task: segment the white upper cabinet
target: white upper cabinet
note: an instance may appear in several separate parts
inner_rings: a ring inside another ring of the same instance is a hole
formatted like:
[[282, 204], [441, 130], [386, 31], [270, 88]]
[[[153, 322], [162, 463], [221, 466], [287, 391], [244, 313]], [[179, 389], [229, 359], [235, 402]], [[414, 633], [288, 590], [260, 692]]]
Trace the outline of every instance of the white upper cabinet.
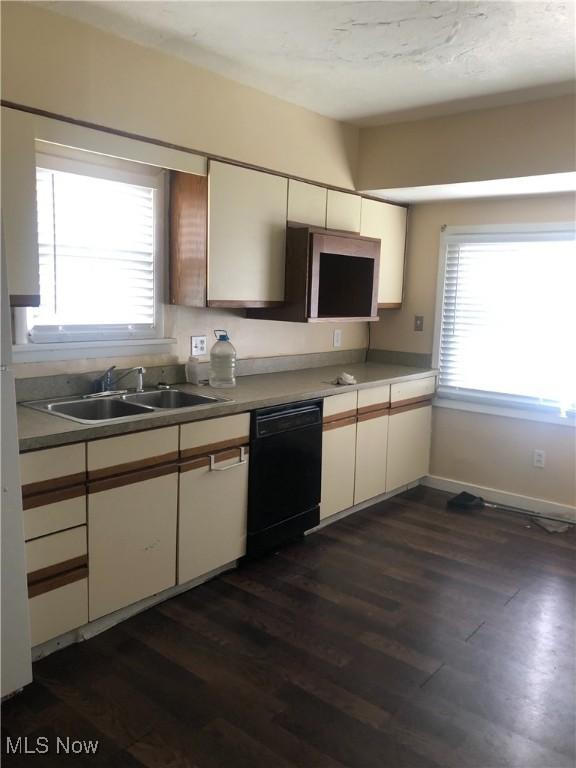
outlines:
[[299, 223], [324, 228], [326, 224], [327, 191], [325, 188], [291, 179], [289, 181], [288, 204], [288, 221], [294, 223]]
[[361, 218], [361, 204], [362, 198], [357, 195], [342, 192], [334, 190], [328, 190], [327, 195], [327, 205], [326, 228], [358, 233], [360, 232]]
[[384, 308], [388, 305], [400, 305], [402, 301], [406, 231], [407, 210], [403, 207], [363, 198], [361, 208], [361, 222], [360, 233], [364, 236], [379, 238], [381, 242], [378, 297], [378, 305]]
[[8, 291], [12, 304], [16, 306], [38, 305], [40, 292], [39, 277], [36, 194], [35, 140], [34, 117], [26, 113], [8, 108], [2, 108], [1, 137], [1, 170], [3, 239], [7, 266]]
[[284, 300], [285, 250], [285, 239], [287, 212], [288, 180], [279, 176], [218, 162], [210, 162], [209, 171], [208, 301], [208, 306], [260, 306]]

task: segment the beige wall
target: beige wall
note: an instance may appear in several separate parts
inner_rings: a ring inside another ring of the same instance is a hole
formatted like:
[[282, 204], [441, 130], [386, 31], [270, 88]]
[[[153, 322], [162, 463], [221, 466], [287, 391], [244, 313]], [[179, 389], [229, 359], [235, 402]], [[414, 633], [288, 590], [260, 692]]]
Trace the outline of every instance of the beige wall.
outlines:
[[[2, 2], [2, 98], [11, 101], [254, 164], [333, 185], [352, 188], [357, 154], [358, 129], [329, 119], [145, 47], [140, 46], [24, 2]], [[240, 313], [166, 307], [166, 335], [178, 338], [172, 354], [161, 356], [89, 359], [46, 364], [20, 364], [15, 367], [17, 376], [41, 375], [55, 372], [96, 370], [112, 363], [125, 367], [140, 362], [150, 365], [185, 359], [189, 353], [189, 338], [192, 333], [212, 336], [213, 328], [228, 327], [241, 358], [261, 356], [331, 351], [334, 324], [309, 325], [247, 320]], [[367, 341], [366, 324], [343, 324], [342, 349], [366, 347]]]
[[[440, 408], [434, 408], [431, 474], [441, 477], [568, 505], [575, 505], [576, 432], [572, 427]], [[408, 233], [406, 278], [404, 307], [400, 310], [382, 312], [380, 323], [372, 327], [371, 344], [373, 348], [432, 353], [440, 231], [442, 225], [466, 225], [503, 223], [568, 221], [574, 218], [575, 199], [573, 195], [548, 195], [550, 196], [452, 202], [417, 205], [410, 210]], [[532, 452], [534, 448], [546, 450], [546, 466], [542, 469], [532, 467]], [[414, 314], [423, 314], [425, 319], [424, 333], [413, 332]]]
[[357, 188], [363, 190], [431, 185], [527, 176], [571, 171], [575, 169], [576, 102], [573, 95], [410, 122], [361, 129]]
[[2, 20], [2, 98], [11, 101], [220, 155], [333, 185], [354, 188], [353, 175], [357, 159], [358, 129], [321, 116], [151, 49], [130, 42], [25, 2], [3, 2], [1, 6]]

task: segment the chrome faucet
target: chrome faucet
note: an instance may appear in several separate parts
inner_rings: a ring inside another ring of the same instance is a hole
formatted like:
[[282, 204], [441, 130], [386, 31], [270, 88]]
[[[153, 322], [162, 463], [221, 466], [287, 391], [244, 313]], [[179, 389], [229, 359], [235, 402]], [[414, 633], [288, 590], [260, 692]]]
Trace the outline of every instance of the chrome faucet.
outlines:
[[137, 374], [137, 381], [136, 392], [144, 392], [143, 379], [143, 375], [147, 370], [142, 366], [136, 366], [125, 371], [114, 380], [113, 373], [117, 366], [113, 365], [104, 372], [102, 376], [95, 381], [95, 389], [97, 393], [108, 393], [117, 392], [114, 388], [118, 383], [122, 379], [130, 373], [135, 371]]
[[137, 381], [136, 392], [144, 392], [143, 376], [146, 370], [143, 366], [136, 366], [125, 371], [119, 376], [115, 380], [115, 384], [117, 385], [119, 381], [132, 372], [137, 372]]

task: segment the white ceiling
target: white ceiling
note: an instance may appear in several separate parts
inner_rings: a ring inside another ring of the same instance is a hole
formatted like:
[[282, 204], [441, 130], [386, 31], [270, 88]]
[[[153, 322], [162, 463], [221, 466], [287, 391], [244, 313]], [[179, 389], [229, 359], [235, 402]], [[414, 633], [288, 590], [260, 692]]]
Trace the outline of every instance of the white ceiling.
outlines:
[[564, 172], [566, 173], [548, 174], [516, 178], [500, 179], [427, 186], [371, 190], [363, 190], [364, 192], [387, 200], [404, 203], [417, 203], [447, 200], [490, 198], [495, 197], [576, 192], [576, 172]]
[[338, 2], [309, 0], [302, 2], [265, 2], [180, 0], [176, 2], [129, 0], [57, 0], [40, 5], [181, 58], [225, 76], [333, 118], [367, 125], [485, 107], [566, 93], [575, 75], [575, 0], [534, 0], [501, 2], [497, 0], [447, 2], [443, 0], [418, 1]]

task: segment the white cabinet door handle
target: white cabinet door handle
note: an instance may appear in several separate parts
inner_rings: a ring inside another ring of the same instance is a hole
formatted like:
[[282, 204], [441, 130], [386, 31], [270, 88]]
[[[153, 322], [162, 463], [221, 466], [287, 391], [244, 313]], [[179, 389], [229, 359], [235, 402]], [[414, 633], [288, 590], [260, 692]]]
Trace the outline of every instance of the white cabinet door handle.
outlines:
[[233, 468], [247, 463], [247, 460], [245, 456], [245, 449], [243, 445], [240, 449], [240, 455], [239, 459], [236, 463], [225, 466], [220, 467], [216, 466], [216, 458], [213, 454], [209, 456], [210, 462], [210, 471], [225, 471]]

